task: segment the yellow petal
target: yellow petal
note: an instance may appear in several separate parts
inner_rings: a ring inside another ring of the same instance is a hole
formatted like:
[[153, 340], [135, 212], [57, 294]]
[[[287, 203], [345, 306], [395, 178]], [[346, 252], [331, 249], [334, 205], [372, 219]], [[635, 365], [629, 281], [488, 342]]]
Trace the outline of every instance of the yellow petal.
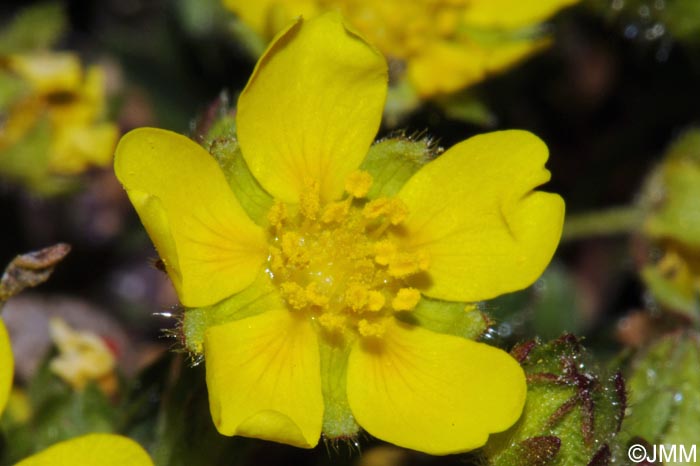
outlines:
[[398, 195], [410, 211], [403, 240], [407, 248], [427, 250], [430, 258], [427, 279], [416, 285], [427, 296], [446, 300], [471, 302], [490, 298], [526, 287], [538, 278], [551, 259], [561, 236], [564, 214], [564, 202], [558, 195], [532, 190], [550, 179], [550, 173], [543, 167], [549, 155], [546, 145], [533, 134], [524, 131], [510, 130], [479, 135], [462, 142], [422, 168], [404, 186]]
[[565, 7], [578, 3], [579, 0], [543, 0], [533, 1], [511, 0], [482, 0], [471, 2], [465, 10], [464, 21], [470, 25], [491, 28], [514, 29], [543, 22]]
[[17, 466], [141, 466], [152, 466], [153, 462], [143, 448], [137, 443], [125, 437], [111, 434], [90, 434], [59, 443], [14, 465]]
[[411, 83], [418, 94], [424, 97], [452, 93], [477, 83], [485, 79], [489, 74], [501, 71], [513, 65], [547, 45], [548, 40], [526, 40], [510, 41], [493, 44], [481, 44], [473, 41], [457, 42], [440, 41], [432, 42], [422, 49], [420, 53], [408, 59], [407, 73]]
[[14, 369], [13, 360], [13, 356], [8, 333], [2, 320], [0, 318], [0, 418], [6, 405], [12, 386]]
[[248, 218], [228, 186], [223, 174], [214, 159], [200, 146], [186, 137], [168, 131], [150, 128], [142, 128], [130, 132], [121, 139], [115, 155], [115, 171], [163, 260], [183, 304], [192, 307], [208, 305], [234, 294], [252, 283], [266, 257], [264, 232]]
[[111, 161], [118, 135], [118, 128], [113, 123], [102, 123], [93, 125], [80, 125], [56, 128], [53, 140], [49, 167], [54, 173], [67, 174], [73, 174], [82, 172], [92, 165], [105, 166]]
[[490, 433], [500, 432], [510, 427], [520, 416], [526, 396], [526, 385], [523, 371], [516, 361], [505, 352], [485, 344], [448, 335], [434, 333], [416, 326], [410, 326], [392, 321], [382, 341], [358, 343], [352, 350], [348, 361], [347, 392], [351, 409], [359, 424], [374, 436], [403, 447], [438, 455], [468, 451], [482, 446]]
[[379, 127], [387, 89], [387, 67], [383, 56], [346, 27], [337, 14], [327, 14], [310, 21], [299, 20], [280, 34], [263, 55], [238, 102], [238, 135], [243, 155], [251, 171], [265, 189], [278, 199], [296, 203], [309, 181], [319, 182], [321, 200], [325, 202], [341, 196], [346, 177], [360, 165]]
[[29, 82], [37, 93], [46, 94], [53, 92], [64, 92], [77, 90], [83, 80], [83, 74], [79, 59], [76, 55], [69, 53], [36, 53], [38, 54], [13, 55], [8, 58], [8, 65], [11, 70]]
[[217, 428], [223, 435], [238, 435], [264, 439], [306, 448], [314, 447], [318, 442], [321, 431], [323, 412], [323, 401], [321, 391], [319, 347], [316, 334], [307, 318], [296, 316], [285, 310], [269, 312], [207, 329], [204, 346], [211, 415]]

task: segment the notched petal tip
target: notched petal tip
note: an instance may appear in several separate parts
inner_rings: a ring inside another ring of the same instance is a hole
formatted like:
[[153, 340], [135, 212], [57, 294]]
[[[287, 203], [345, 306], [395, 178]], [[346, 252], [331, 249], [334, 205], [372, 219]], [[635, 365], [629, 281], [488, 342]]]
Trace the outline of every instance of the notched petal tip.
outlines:
[[235, 197], [218, 165], [208, 152], [189, 138], [169, 131], [152, 128], [140, 128], [130, 132], [121, 139], [115, 155], [115, 171], [164, 262], [183, 304], [191, 307], [209, 305], [234, 294], [252, 283], [266, 257], [265, 236], [263, 231], [249, 219]]
[[296, 204], [311, 181], [319, 184], [319, 196], [324, 203], [341, 196], [345, 178], [359, 166], [378, 130], [386, 96], [388, 76], [386, 60], [354, 31], [345, 25], [337, 13], [329, 13], [310, 20], [299, 19], [278, 35], [259, 61], [253, 74], [239, 99], [237, 119], [239, 140], [245, 160], [260, 184], [277, 199]]
[[239, 435], [264, 439], [306, 448], [313, 448], [320, 438], [324, 406], [321, 393], [320, 360], [316, 334], [308, 320], [296, 317], [286, 310], [266, 312], [252, 317], [209, 328], [205, 335], [204, 347], [211, 415], [220, 433], [227, 435]]
[[429, 286], [420, 289], [426, 296], [447, 300], [472, 302], [490, 298], [526, 287], [536, 280], [550, 261], [559, 242], [563, 225], [564, 203], [558, 195], [534, 190], [551, 177], [544, 165], [548, 157], [547, 146], [536, 136], [523, 130], [508, 130], [475, 136], [451, 148], [440, 157], [422, 168], [408, 181], [399, 194], [411, 212], [403, 239], [408, 247], [424, 248], [431, 257]]
[[388, 329], [382, 344], [366, 346], [360, 344], [353, 348], [348, 362], [348, 399], [353, 413], [361, 426], [374, 436], [401, 446], [436, 455], [443, 455], [469, 451], [484, 445], [489, 435], [505, 430], [514, 424], [521, 415], [526, 395], [525, 375], [519, 364], [505, 352], [495, 347], [449, 335], [438, 334], [418, 327], [396, 323]]

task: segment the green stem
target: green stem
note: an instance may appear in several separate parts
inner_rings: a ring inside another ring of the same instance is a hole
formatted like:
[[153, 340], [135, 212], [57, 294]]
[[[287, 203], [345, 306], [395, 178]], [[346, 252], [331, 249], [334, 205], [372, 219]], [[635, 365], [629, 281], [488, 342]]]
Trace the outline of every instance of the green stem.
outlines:
[[566, 218], [562, 237], [562, 241], [568, 241], [597, 236], [605, 236], [630, 233], [640, 227], [643, 219], [643, 211], [637, 206], [620, 206], [602, 210], [571, 215]]

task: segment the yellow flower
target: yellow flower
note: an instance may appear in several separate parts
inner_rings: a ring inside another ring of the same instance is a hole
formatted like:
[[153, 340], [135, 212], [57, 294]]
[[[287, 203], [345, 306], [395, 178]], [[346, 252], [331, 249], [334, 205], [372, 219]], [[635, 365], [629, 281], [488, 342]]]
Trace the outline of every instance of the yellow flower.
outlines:
[[[225, 435], [243, 435], [307, 447], [316, 445], [323, 430], [328, 436], [352, 435], [355, 421], [374, 436], [405, 447], [436, 454], [466, 451], [483, 445], [490, 433], [504, 431], [516, 421], [523, 407], [526, 385], [521, 367], [503, 350], [455, 336], [437, 333], [410, 323], [411, 312], [428, 299], [473, 302], [531, 285], [550, 261], [561, 234], [564, 206], [560, 196], [532, 190], [549, 179], [546, 145], [525, 131], [505, 131], [478, 136], [458, 144], [414, 174], [395, 195], [382, 195], [368, 171], [358, 170], [378, 130], [387, 88], [387, 65], [382, 56], [332, 14], [308, 21], [299, 20], [282, 32], [263, 55], [238, 102], [237, 134], [244, 161], [261, 187], [275, 199], [266, 216], [249, 218], [250, 199], [235, 195], [216, 161], [205, 149], [184, 136], [153, 128], [135, 129], [120, 140], [115, 157], [115, 170], [158, 250], [183, 304], [194, 308], [184, 314], [224, 315], [223, 321], [204, 322], [202, 349], [205, 357], [211, 413], [218, 430]], [[340, 413], [347, 414], [339, 423], [328, 422]]]
[[0, 128], [0, 152], [20, 143], [31, 130], [46, 119], [50, 127], [50, 142], [47, 168], [52, 174], [78, 174], [93, 165], [104, 166], [110, 162], [117, 137], [117, 127], [112, 123], [101, 121], [105, 110], [104, 91], [104, 74], [100, 68], [93, 66], [84, 72], [77, 56], [69, 53], [41, 53], [2, 57], [2, 69], [21, 79], [28, 88], [9, 108], [5, 120]]
[[77, 331], [68, 326], [61, 318], [52, 318], [49, 323], [50, 334], [59, 351], [58, 355], [50, 361], [50, 370], [77, 390], [82, 390], [91, 381], [95, 381], [106, 394], [114, 394], [117, 388], [117, 381], [115, 371], [116, 361], [113, 354], [105, 342], [97, 335], [88, 331]]
[[[129, 439], [118, 435], [108, 434], [89, 434], [59, 443], [20, 462], [15, 466], [124, 466], [153, 466], [151, 459], [141, 446]], [[12, 384], [14, 367], [10, 342], [4, 323], [0, 320], [0, 417], [5, 408]]]
[[244, 0], [224, 0], [224, 4], [261, 36], [269, 39], [293, 18], [299, 15], [310, 16], [324, 11], [335, 10], [341, 12], [355, 28], [392, 60], [403, 65], [409, 81], [420, 96], [425, 97], [454, 92], [481, 81], [489, 74], [506, 69], [546, 45], [548, 40], [534, 37], [533, 30], [561, 9], [579, 0], [545, 0], [528, 2], [519, 0], [416, 0], [408, 2], [399, 0], [370, 1], [366, 0], [269, 0], [252, 2]]

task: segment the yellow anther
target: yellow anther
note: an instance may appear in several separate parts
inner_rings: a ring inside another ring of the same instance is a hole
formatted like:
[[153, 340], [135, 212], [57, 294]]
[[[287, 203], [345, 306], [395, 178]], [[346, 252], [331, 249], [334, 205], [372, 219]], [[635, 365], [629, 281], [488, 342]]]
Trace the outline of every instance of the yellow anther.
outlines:
[[378, 291], [373, 290], [368, 292], [368, 302], [367, 306], [368, 310], [375, 312], [381, 310], [384, 306], [386, 300], [383, 294]]
[[307, 300], [312, 304], [319, 307], [324, 308], [328, 305], [329, 299], [326, 295], [320, 292], [317, 282], [310, 282], [306, 287], [305, 292]]
[[366, 319], [363, 319], [358, 322], [358, 330], [361, 336], [366, 337], [382, 337], [386, 332], [386, 326], [385, 322], [381, 321], [371, 322]]
[[389, 198], [383, 197], [371, 201], [367, 203], [364, 207], [362, 212], [365, 218], [370, 219], [375, 219], [384, 214], [386, 210]]
[[400, 200], [396, 198], [391, 198], [388, 207], [388, 209], [385, 215], [388, 217], [390, 222], [394, 225], [398, 225], [405, 220], [409, 213], [408, 207]]
[[330, 331], [334, 331], [341, 330], [346, 326], [346, 320], [345, 316], [339, 314], [326, 312], [319, 316], [317, 320], [324, 328]]
[[267, 217], [269, 224], [277, 228], [281, 228], [284, 221], [287, 217], [287, 209], [285, 204], [281, 202], [276, 201], [272, 206], [268, 212]]
[[375, 260], [378, 264], [383, 265], [388, 265], [392, 257], [393, 257], [397, 250], [395, 243], [390, 240], [386, 239], [374, 243], [374, 250]]
[[301, 214], [309, 220], [314, 220], [316, 219], [320, 209], [320, 186], [318, 181], [313, 179], [308, 179], [304, 183], [305, 187], [302, 193], [301, 192], [299, 207]]
[[279, 248], [270, 245], [269, 252], [269, 259], [270, 269], [274, 272], [278, 272], [284, 269], [285, 264], [282, 252]]
[[291, 307], [296, 310], [302, 310], [308, 306], [307, 292], [301, 286], [294, 282], [285, 282], [281, 284], [280, 289], [282, 296]]
[[388, 266], [388, 273], [392, 276], [398, 278], [406, 277], [427, 269], [429, 265], [429, 257], [426, 251], [417, 251], [415, 252], [403, 252], [394, 254], [390, 259]]
[[347, 177], [345, 184], [345, 191], [355, 198], [362, 198], [366, 196], [370, 189], [373, 181], [372, 177], [368, 172], [360, 170], [356, 170]]
[[365, 308], [368, 302], [368, 292], [367, 288], [361, 285], [357, 284], [352, 284], [348, 286], [345, 295], [345, 302], [348, 307], [356, 311], [361, 310]]
[[398, 292], [392, 301], [392, 308], [397, 311], [409, 311], [414, 309], [420, 300], [421, 296], [420, 292], [414, 288], [401, 288]]
[[348, 213], [350, 205], [346, 202], [342, 201], [338, 201], [330, 204], [325, 207], [323, 213], [321, 217], [321, 221], [325, 223], [339, 223], [343, 221], [346, 217]]
[[392, 225], [399, 225], [409, 214], [408, 208], [399, 198], [387, 198], [381, 198], [368, 202], [363, 209], [363, 215], [368, 219], [375, 219], [381, 216], [386, 217]]
[[308, 252], [305, 250], [303, 238], [296, 232], [287, 232], [282, 237], [282, 251], [288, 262], [291, 266], [302, 267], [307, 265], [309, 261]]

